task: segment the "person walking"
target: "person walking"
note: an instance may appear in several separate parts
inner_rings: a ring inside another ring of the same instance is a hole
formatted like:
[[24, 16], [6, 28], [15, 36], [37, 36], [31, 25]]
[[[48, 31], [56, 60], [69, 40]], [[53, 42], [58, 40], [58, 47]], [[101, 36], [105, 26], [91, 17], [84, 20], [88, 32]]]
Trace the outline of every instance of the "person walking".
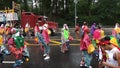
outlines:
[[90, 63], [92, 58], [91, 54], [88, 54], [87, 49], [87, 47], [90, 46], [88, 45], [92, 43], [91, 42], [90, 38], [88, 34], [89, 33], [89, 29], [86, 24], [88, 23], [84, 22], [84, 26], [82, 27], [83, 31], [82, 29], [83, 33], [83, 34], [80, 41], [80, 51], [82, 51], [83, 56], [81, 61], [80, 62], [80, 66], [85, 66], [91, 68], [91, 67]]
[[50, 47], [49, 42], [50, 44], [50, 38], [48, 32], [48, 24], [44, 24], [43, 27], [42, 35], [44, 40], [46, 44], [46, 46], [44, 46], [45, 50], [45, 52], [44, 56], [47, 56], [43, 59], [45, 60], [50, 59], [50, 54], [49, 56], [50, 52]]
[[75, 27], [76, 39], [79, 39], [80, 37], [80, 27], [78, 23], [77, 23]]
[[93, 23], [90, 29], [90, 33], [92, 37], [93, 35], [93, 34], [96, 29], [96, 23]]
[[[34, 28], [35, 38], [38, 38], [38, 42], [44, 49], [43, 48], [44, 53], [43, 56], [45, 57], [44, 60], [50, 59], [50, 57], [48, 53], [49, 53], [49, 51], [47, 47], [48, 46], [45, 39], [46, 39], [45, 36], [46, 34], [43, 27], [43, 30], [41, 34], [41, 30], [39, 28], [39, 24], [37, 22], [36, 25]], [[45, 34], [45, 35], [44, 36], [44, 34]]]
[[62, 29], [61, 30], [61, 40], [62, 44], [61, 48], [61, 52], [64, 53], [67, 51], [68, 51], [69, 45], [69, 38], [68, 40], [69, 36], [69, 29], [67, 25], [68, 24], [64, 24]]

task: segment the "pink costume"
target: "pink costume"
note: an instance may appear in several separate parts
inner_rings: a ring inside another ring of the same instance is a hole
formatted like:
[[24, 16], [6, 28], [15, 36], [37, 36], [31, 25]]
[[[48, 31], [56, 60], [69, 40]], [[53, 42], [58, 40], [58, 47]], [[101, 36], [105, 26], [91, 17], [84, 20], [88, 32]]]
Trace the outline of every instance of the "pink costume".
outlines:
[[43, 28], [42, 35], [46, 43], [49, 44], [50, 40], [50, 38], [48, 32], [47, 26], [43, 26]]
[[80, 50], [84, 50], [87, 51], [87, 48], [90, 43], [91, 43], [90, 38], [88, 34], [89, 30], [87, 27], [85, 30], [84, 28], [84, 33], [82, 39], [81, 37], [80, 46]]
[[99, 40], [101, 37], [101, 29], [96, 29], [93, 34], [93, 38], [96, 40]]

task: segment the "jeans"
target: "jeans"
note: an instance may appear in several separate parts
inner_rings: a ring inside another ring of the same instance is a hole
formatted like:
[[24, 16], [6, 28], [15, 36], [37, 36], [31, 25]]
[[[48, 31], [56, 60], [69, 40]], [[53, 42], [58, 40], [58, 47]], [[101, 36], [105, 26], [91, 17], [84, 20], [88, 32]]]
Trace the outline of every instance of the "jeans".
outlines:
[[46, 43], [44, 39], [41, 34], [37, 32], [35, 35], [37, 36], [39, 40], [38, 39], [38, 43], [42, 43], [44, 47], [44, 54], [49, 54], [50, 50], [50, 46], [47, 44]]
[[84, 58], [85, 64], [88, 66], [90, 66], [91, 58], [92, 60], [92, 55], [90, 53], [89, 55], [87, 51], [82, 51]]

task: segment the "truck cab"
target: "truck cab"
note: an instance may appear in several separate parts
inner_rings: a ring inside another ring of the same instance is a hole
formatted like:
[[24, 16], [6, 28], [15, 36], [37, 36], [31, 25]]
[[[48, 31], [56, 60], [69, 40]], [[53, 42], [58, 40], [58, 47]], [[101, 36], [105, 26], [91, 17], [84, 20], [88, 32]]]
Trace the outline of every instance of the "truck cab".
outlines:
[[58, 23], [50, 21], [48, 21], [48, 17], [40, 15], [35, 15], [34, 13], [30, 12], [22, 12], [21, 19], [22, 23], [22, 27], [25, 28], [25, 26], [28, 22], [31, 28], [34, 28], [35, 24], [38, 23], [39, 23], [39, 27], [42, 27], [46, 22], [48, 25], [48, 27], [51, 32], [51, 36], [52, 35], [57, 31], [58, 27]]

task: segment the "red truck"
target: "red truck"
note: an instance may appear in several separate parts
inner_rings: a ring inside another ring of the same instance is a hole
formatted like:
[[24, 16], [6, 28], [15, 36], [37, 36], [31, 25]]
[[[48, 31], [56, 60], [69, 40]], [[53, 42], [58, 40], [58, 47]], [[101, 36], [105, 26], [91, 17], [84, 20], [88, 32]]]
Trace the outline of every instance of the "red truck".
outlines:
[[47, 23], [48, 25], [49, 30], [51, 31], [51, 35], [55, 33], [57, 31], [58, 27], [58, 23], [50, 21], [48, 21], [46, 16], [36, 15], [34, 13], [30, 12], [22, 12], [21, 17], [22, 27], [25, 28], [26, 23], [29, 23], [30, 27], [33, 28], [34, 28], [35, 24], [38, 23], [39, 23], [39, 25], [41, 28], [43, 24]]

